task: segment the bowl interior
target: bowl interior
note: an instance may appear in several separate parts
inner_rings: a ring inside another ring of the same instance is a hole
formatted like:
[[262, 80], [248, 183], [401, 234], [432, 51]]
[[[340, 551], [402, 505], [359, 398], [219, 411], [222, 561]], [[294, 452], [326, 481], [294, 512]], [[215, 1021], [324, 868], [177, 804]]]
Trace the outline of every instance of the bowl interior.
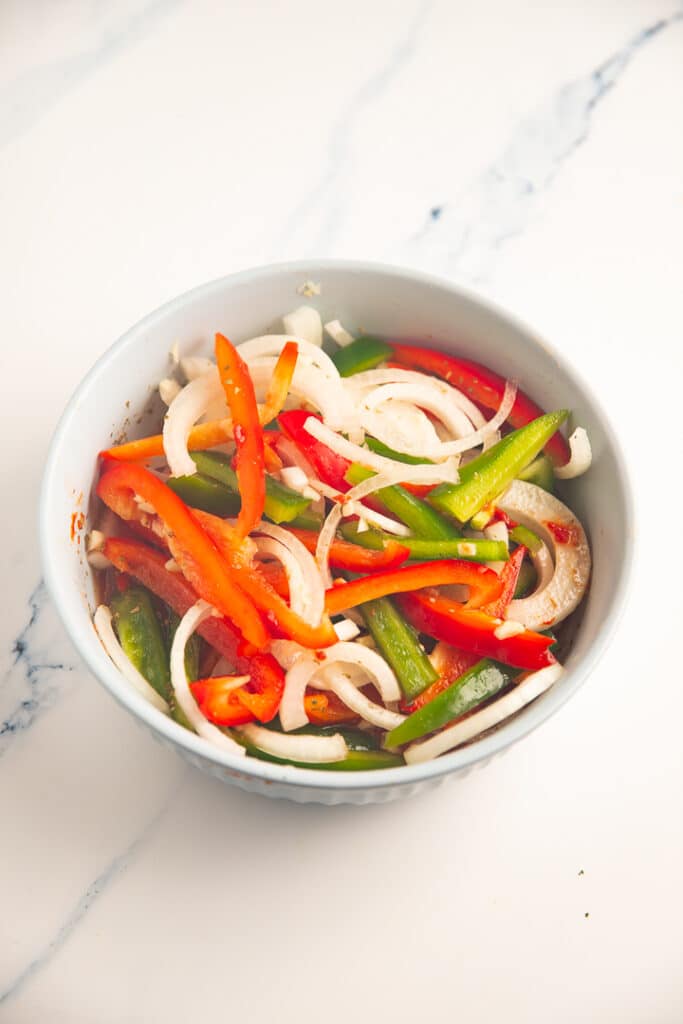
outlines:
[[[352, 333], [365, 332], [400, 338], [413, 338], [488, 364], [502, 374], [519, 380], [520, 386], [545, 408], [571, 407], [575, 423], [587, 428], [595, 457], [590, 472], [564, 488], [589, 534], [594, 560], [592, 584], [563, 677], [550, 691], [510, 722], [479, 742], [431, 763], [373, 773], [372, 786], [397, 783], [445, 773], [491, 755], [538, 725], [578, 687], [604, 646], [619, 611], [627, 577], [632, 525], [628, 487], [616, 442], [605, 419], [590, 392], [563, 360], [525, 327], [490, 306], [444, 283], [419, 274], [380, 266], [317, 261], [313, 264], [290, 264], [246, 272], [211, 283], [173, 301], [132, 328], [94, 366], [68, 405], [54, 438], [46, 469], [41, 508], [41, 540], [47, 582], [67, 629], [90, 668], [121, 702], [159, 733], [187, 750], [227, 768], [245, 770], [162, 716], [126, 687], [102, 650], [90, 622], [95, 598], [84, 551], [88, 500], [98, 452], [125, 431], [130, 438], [146, 433], [161, 410], [154, 387], [171, 370], [170, 350], [176, 342], [183, 355], [210, 353], [214, 334], [219, 329], [237, 343], [257, 334], [280, 333], [280, 316], [306, 301], [318, 307], [323, 320], [340, 319]], [[325, 787], [339, 785], [339, 773], [317, 773], [249, 760], [247, 775]], [[305, 300], [297, 291], [308, 278], [320, 283], [321, 295]], [[344, 787], [368, 785], [368, 775], [343, 777]], [[609, 516], [604, 514], [609, 495]]]

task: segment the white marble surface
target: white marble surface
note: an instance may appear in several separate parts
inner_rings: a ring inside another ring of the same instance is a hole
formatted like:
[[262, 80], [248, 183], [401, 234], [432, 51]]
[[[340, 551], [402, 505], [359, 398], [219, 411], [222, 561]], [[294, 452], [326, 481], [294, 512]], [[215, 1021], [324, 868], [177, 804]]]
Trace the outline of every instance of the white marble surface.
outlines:
[[[361, 1012], [364, 1019], [541, 1022], [680, 1022], [683, 1018], [681, 863], [683, 859], [683, 692], [678, 650], [683, 564], [676, 528], [681, 494], [676, 438], [681, 402], [683, 182], [683, 9], [668, 0], [581, 0], [575, 3], [353, 0], [302, 4], [197, 0], [4, 0], [0, 6], [0, 351], [3, 458], [0, 649], [0, 1021], [15, 1024], [216, 1020], [348, 1022]], [[80, 667], [40, 584], [35, 515], [42, 461], [58, 414], [84, 371], [123, 330], [157, 305], [197, 283], [258, 262], [316, 254], [378, 258], [438, 271], [502, 301], [571, 355], [601, 394], [628, 451], [637, 488], [642, 541], [633, 597], [617, 638], [589, 685], [555, 719], [487, 770], [415, 799], [379, 807], [328, 809], [268, 802], [206, 779], [148, 740]]]

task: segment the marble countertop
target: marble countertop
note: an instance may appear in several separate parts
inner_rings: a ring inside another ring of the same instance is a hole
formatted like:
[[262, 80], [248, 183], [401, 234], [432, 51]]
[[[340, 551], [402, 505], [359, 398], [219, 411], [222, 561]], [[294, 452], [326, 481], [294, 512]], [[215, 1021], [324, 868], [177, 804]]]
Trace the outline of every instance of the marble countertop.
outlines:
[[[3, 454], [0, 649], [0, 1021], [12, 1024], [218, 1020], [343, 1022], [361, 1011], [367, 1019], [538, 1022], [678, 1022], [683, 1021], [681, 864], [683, 860], [683, 693], [678, 655], [683, 557], [674, 533], [681, 488], [674, 440], [681, 403], [683, 182], [683, 9], [668, 0], [580, 0], [575, 4], [430, 2], [248, 3], [175, 0], [60, 0], [52, 4], [6, 0], [0, 6], [0, 347]], [[502, 302], [568, 354], [602, 397], [632, 463], [642, 538], [632, 599], [613, 646], [588, 684], [561, 713], [499, 761], [461, 781], [389, 806], [327, 808], [263, 800], [206, 778], [148, 739], [80, 666], [41, 584], [35, 511], [44, 456], [59, 412], [86, 369], [129, 325], [168, 299], [203, 281], [255, 264], [313, 254], [378, 259], [435, 271]]]

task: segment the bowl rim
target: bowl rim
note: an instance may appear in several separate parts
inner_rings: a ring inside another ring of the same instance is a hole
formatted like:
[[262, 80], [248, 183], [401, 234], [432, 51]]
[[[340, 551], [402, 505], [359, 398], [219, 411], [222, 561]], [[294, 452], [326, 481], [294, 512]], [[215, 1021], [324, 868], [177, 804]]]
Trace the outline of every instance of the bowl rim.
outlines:
[[272, 263], [228, 274], [197, 286], [164, 303], [129, 328], [97, 360], [71, 395], [53, 434], [45, 464], [39, 502], [39, 534], [42, 566], [47, 587], [67, 634], [92, 674], [120, 704], [160, 737], [207, 762], [228, 777], [327, 791], [377, 789], [407, 786], [466, 770], [514, 745], [556, 713], [583, 685], [610, 643], [623, 612], [634, 561], [633, 545], [626, 546], [607, 613], [586, 653], [567, 673], [571, 685], [547, 691], [542, 702], [537, 701], [481, 739], [430, 761], [381, 770], [356, 772], [322, 771], [240, 757], [221, 751], [161, 713], [128, 685], [102, 649], [86, 642], [84, 629], [72, 619], [70, 610], [74, 587], [60, 576], [57, 554], [50, 537], [52, 494], [59, 491], [61, 453], [83, 397], [95, 387], [122, 351], [148, 329], [192, 301], [246, 282], [283, 274], [301, 274], [303, 279], [334, 271], [384, 275], [448, 292], [506, 323], [546, 351], [589, 402], [612, 450], [625, 498], [625, 535], [634, 537], [634, 510], [633, 491], [621, 445], [596, 395], [580, 373], [557, 350], [519, 318], [469, 288], [433, 274], [381, 262], [327, 258], [314, 258]]

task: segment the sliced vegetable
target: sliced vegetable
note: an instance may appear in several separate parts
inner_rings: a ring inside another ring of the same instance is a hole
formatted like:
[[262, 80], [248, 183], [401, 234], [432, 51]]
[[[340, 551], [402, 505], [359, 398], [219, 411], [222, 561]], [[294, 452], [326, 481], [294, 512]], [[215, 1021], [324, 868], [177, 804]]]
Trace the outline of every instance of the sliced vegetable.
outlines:
[[[121, 463], [113, 466], [102, 475], [97, 487], [98, 496], [123, 519], [141, 521], [140, 500], [151, 507], [163, 524], [164, 537], [174, 557], [188, 581], [199, 595], [232, 620], [246, 639], [257, 647], [265, 646], [268, 636], [260, 616], [249, 598], [235, 581], [224, 559], [220, 557], [215, 545], [197, 522], [196, 516], [169, 487], [147, 470], [135, 464]], [[142, 520], [149, 514], [142, 512]]]
[[247, 725], [240, 728], [241, 736], [253, 747], [264, 753], [286, 760], [293, 760], [305, 764], [331, 763], [345, 760], [348, 750], [346, 743], [342, 735], [337, 732], [329, 735], [284, 734], [253, 725]]
[[[356, 544], [337, 539], [333, 540], [330, 548], [329, 563], [334, 568], [356, 572], [371, 572], [396, 568], [408, 559], [409, 551], [403, 543], [379, 534], [380, 540], [375, 550], [365, 550]], [[290, 531], [304, 543], [308, 550], [315, 554], [318, 537], [318, 533], [289, 527]], [[351, 524], [356, 529], [356, 524]]]
[[[409, 492], [399, 485], [392, 485], [375, 492], [375, 500], [379, 500], [384, 508], [407, 526], [419, 537], [453, 539], [461, 536], [454, 525], [438, 513], [424, 501]], [[354, 462], [349, 468], [346, 474], [346, 481], [354, 486], [366, 479], [373, 477], [376, 473]]]
[[[165, 566], [167, 560], [165, 555], [139, 542], [110, 536], [105, 543], [104, 550], [107, 557], [117, 569], [134, 577], [164, 601], [177, 615], [182, 616], [196, 603], [197, 595], [182, 574], [168, 571]], [[211, 616], [199, 619], [196, 631], [230, 663], [235, 671], [250, 675], [249, 688], [257, 693], [284, 689], [284, 673], [272, 655], [258, 650], [247, 653], [243, 639], [227, 619]]]
[[[535, 485], [515, 480], [501, 500], [503, 509], [522, 523], [527, 524], [554, 553], [554, 567], [550, 580], [528, 597], [513, 601], [508, 610], [507, 616], [533, 629], [551, 626], [565, 618], [577, 607], [587, 589], [591, 568], [590, 550], [583, 527], [568, 507], [553, 496]], [[539, 557], [543, 547], [534, 557]]]
[[118, 670], [138, 692], [144, 698], [159, 711], [168, 714], [169, 708], [167, 703], [150, 684], [135, 665], [130, 660], [120, 644], [112, 626], [112, 617], [110, 609], [105, 605], [99, 605], [93, 619], [94, 627], [105, 650]]
[[411, 465], [416, 465], [430, 462], [431, 460], [396, 451], [372, 436], [366, 435], [365, 440], [365, 445], [372, 451], [389, 459]]
[[436, 509], [463, 522], [467, 521], [484, 505], [502, 492], [520, 471], [532, 461], [538, 452], [567, 417], [567, 409], [542, 416], [504, 438], [491, 448], [461, 468], [459, 484], [442, 484], [431, 491], [427, 499]]
[[[267, 474], [265, 480], [264, 514], [275, 523], [289, 522], [305, 514], [311, 503], [308, 499]], [[201, 475], [210, 478], [224, 486], [228, 492], [239, 496], [239, 489], [237, 475], [230, 465], [230, 459], [222, 453], [214, 452], [195, 452], [192, 457]], [[214, 511], [206, 507], [205, 511]], [[229, 515], [234, 513], [224, 513]]]
[[[209, 721], [221, 726], [231, 726], [243, 724], [251, 721], [255, 718], [262, 722], [267, 722], [273, 719], [278, 711], [283, 690], [281, 673], [271, 673], [267, 679], [252, 679], [250, 674], [237, 676], [216, 676], [197, 680], [189, 685], [202, 713]], [[247, 684], [251, 684], [251, 690]]]
[[239, 494], [228, 489], [210, 477], [199, 473], [189, 476], [170, 477], [167, 481], [168, 486], [188, 505], [223, 517], [232, 517], [237, 515], [241, 507], [241, 502]]
[[[409, 536], [400, 538], [400, 546], [409, 551], [409, 559], [417, 561], [427, 561], [443, 559], [459, 559], [485, 563], [493, 561], [505, 561], [509, 555], [506, 545], [502, 542], [478, 538], [468, 538], [437, 540]], [[340, 529], [345, 538], [352, 543], [374, 550], [379, 549], [390, 540], [388, 535], [373, 529], [358, 532], [358, 522], [346, 522], [341, 525]]]
[[480, 609], [493, 617], [503, 618], [514, 596], [520, 572], [526, 552], [526, 548], [520, 545], [512, 554], [502, 568], [499, 578], [502, 586], [501, 592], [495, 600]]
[[208, 721], [199, 709], [190, 690], [185, 669], [185, 651], [188, 640], [200, 624], [213, 615], [213, 609], [207, 602], [200, 600], [190, 607], [183, 616], [175, 632], [170, 655], [171, 680], [177, 702], [192, 727], [199, 735], [218, 748], [237, 756], [244, 756], [244, 750], [229, 737]]
[[338, 350], [333, 354], [332, 359], [341, 377], [347, 377], [373, 368], [392, 356], [392, 349], [390, 345], [376, 338], [368, 336], [361, 336]]
[[552, 641], [542, 634], [526, 630], [516, 635], [500, 638], [496, 634], [502, 620], [477, 610], [466, 609], [459, 603], [430, 591], [400, 595], [396, 600], [412, 625], [419, 631], [435, 638], [511, 666], [533, 670], [550, 664], [555, 660], [548, 649]]
[[231, 413], [236, 449], [235, 463], [241, 501], [241, 506], [235, 527], [237, 539], [244, 539], [261, 519], [264, 511], [265, 491], [264, 442], [253, 383], [246, 364], [230, 341], [219, 333], [215, 340], [216, 362], [220, 378]]
[[395, 673], [404, 695], [409, 698], [414, 698], [437, 679], [437, 673], [431, 664], [414, 630], [406, 621], [389, 598], [382, 598], [364, 604], [361, 608], [361, 614], [377, 646]]
[[[505, 387], [505, 379], [481, 364], [468, 360], [456, 358], [434, 350], [404, 344], [392, 343], [393, 359], [405, 366], [435, 375], [464, 391], [474, 401], [490, 409], [496, 409], [500, 405]], [[509, 422], [516, 428], [523, 427], [544, 413], [524, 392], [518, 391], [513, 408], [509, 416]], [[566, 440], [559, 433], [555, 433], [543, 443], [556, 466], [566, 464], [571, 456]]]
[[110, 604], [114, 626], [121, 645], [127, 657], [161, 697], [168, 702], [171, 694], [169, 661], [161, 627], [148, 592], [140, 586], [131, 586], [124, 592], [120, 592], [113, 597]]
[[571, 458], [567, 463], [557, 468], [556, 475], [559, 479], [565, 480], [574, 478], [584, 473], [590, 468], [592, 461], [592, 451], [587, 432], [579, 426], [569, 437], [569, 445], [571, 453]]
[[429, 733], [441, 728], [494, 696], [512, 681], [509, 673], [502, 667], [487, 659], [482, 659], [424, 706], [415, 711], [400, 725], [388, 733], [385, 739], [386, 747], [393, 748], [420, 738]]
[[533, 554], [537, 553], [543, 543], [541, 539], [533, 531], [518, 523], [510, 532], [510, 539], [517, 544], [523, 546]]
[[532, 483], [552, 493], [554, 492], [555, 476], [552, 460], [546, 454], [540, 454], [527, 466], [517, 474], [517, 478], [526, 482]]
[[400, 709], [407, 714], [411, 714], [419, 708], [430, 702], [479, 661], [479, 656], [471, 652], [463, 651], [449, 644], [439, 641], [429, 656], [429, 660], [433, 667], [438, 673], [438, 678], [413, 700], [409, 701], [405, 699], [401, 702]]
[[[374, 739], [369, 733], [359, 730], [304, 727], [292, 736], [304, 735], [320, 736], [341, 735], [347, 746], [347, 753], [342, 761], [316, 764], [315, 767], [320, 770], [349, 771], [364, 771], [397, 767], [405, 763], [401, 755], [377, 749]], [[312, 767], [310, 762], [292, 760], [267, 754], [251, 743], [243, 734], [237, 733], [236, 741], [244, 743], [250, 756], [274, 763], [295, 765], [301, 767]]]
[[501, 582], [495, 573], [484, 566], [464, 561], [443, 559], [416, 566], [405, 567], [339, 584], [326, 592], [326, 607], [329, 614], [333, 615], [371, 600], [389, 595], [414, 591], [422, 588], [448, 584], [464, 584], [470, 588], [468, 608], [476, 608], [493, 600], [500, 595], [502, 588]]
[[311, 414], [305, 410], [298, 409], [280, 413], [278, 419], [279, 425], [286, 436], [292, 440], [304, 454], [321, 480], [335, 488], [341, 493], [345, 493], [349, 488], [345, 475], [350, 465], [350, 461], [334, 452], [325, 444], [314, 439], [304, 427]]
[[562, 674], [562, 667], [556, 662], [528, 676], [508, 693], [485, 707], [427, 740], [410, 746], [404, 753], [406, 762], [411, 764], [429, 760], [464, 743], [497, 725], [530, 703], [551, 686]]

